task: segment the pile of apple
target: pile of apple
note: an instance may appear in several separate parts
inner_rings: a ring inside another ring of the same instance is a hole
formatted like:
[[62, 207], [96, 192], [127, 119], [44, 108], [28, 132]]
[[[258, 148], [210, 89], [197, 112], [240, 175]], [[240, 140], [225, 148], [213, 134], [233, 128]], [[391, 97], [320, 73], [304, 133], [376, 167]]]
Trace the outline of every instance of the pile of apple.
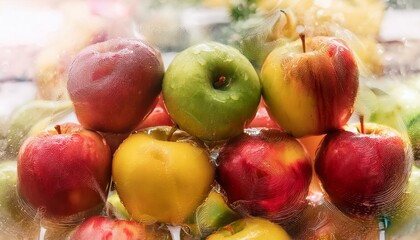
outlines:
[[[214, 42], [194, 45], [179, 53], [165, 71], [159, 51], [145, 41], [130, 39], [113, 39], [91, 45], [81, 51], [71, 64], [67, 88], [79, 123], [62, 123], [47, 131], [28, 138], [20, 148], [17, 169], [17, 191], [29, 212], [46, 227], [48, 222], [74, 224], [67, 237], [71, 239], [171, 239], [170, 234], [161, 226], [183, 226], [182, 239], [285, 239], [298, 238], [303, 230], [298, 227], [313, 198], [310, 187], [317, 178], [326, 201], [348, 218], [369, 223], [385, 217], [391, 217], [402, 202], [407, 186], [413, 160], [409, 142], [392, 128], [372, 123], [350, 123], [359, 86], [358, 67], [353, 52], [344, 41], [333, 37], [315, 37], [306, 39], [303, 34], [300, 40], [277, 48], [269, 53], [259, 74], [248, 59], [233, 47]], [[325, 134], [314, 159], [298, 138]]]

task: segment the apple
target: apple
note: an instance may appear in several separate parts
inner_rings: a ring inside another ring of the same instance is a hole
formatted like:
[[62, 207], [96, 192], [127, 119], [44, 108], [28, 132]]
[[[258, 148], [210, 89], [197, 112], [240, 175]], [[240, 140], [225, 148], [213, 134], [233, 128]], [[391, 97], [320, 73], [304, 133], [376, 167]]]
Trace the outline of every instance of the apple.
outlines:
[[361, 240], [374, 239], [378, 239], [378, 222], [372, 222], [360, 221], [360, 219], [354, 219], [349, 217], [341, 212], [325, 199], [324, 195], [320, 192], [313, 192], [308, 195], [308, 206], [299, 216], [298, 220], [287, 226], [285, 226], [286, 231], [291, 235], [293, 239], [311, 240], [332, 239], [357, 239]]
[[17, 161], [6, 159], [0, 161], [0, 239], [23, 239], [28, 236], [33, 235], [39, 232], [39, 227], [33, 219], [21, 206], [19, 197], [16, 190], [17, 180]]
[[107, 213], [109, 216], [113, 216], [118, 219], [127, 220], [131, 220], [131, 217], [122, 203], [117, 192], [115, 191], [111, 191], [107, 199]]
[[6, 137], [7, 141], [7, 146], [5, 150], [7, 154], [14, 157], [17, 156], [19, 149], [25, 139], [31, 134], [37, 132], [37, 127], [40, 122], [45, 122], [42, 127], [45, 128], [48, 123], [56, 121], [61, 117], [73, 111], [72, 103], [68, 100], [56, 101], [36, 99], [17, 107], [12, 113], [9, 119], [9, 124]]
[[87, 47], [78, 53], [71, 65], [67, 85], [69, 96], [74, 105], [76, 116], [83, 127], [103, 132], [126, 133], [131, 131], [152, 111], [161, 90], [164, 68], [162, 59], [159, 51], [143, 40], [117, 38], [94, 44]]
[[181, 129], [203, 140], [212, 141], [224, 140], [242, 133], [245, 125], [252, 120], [256, 113], [261, 95], [261, 88], [258, 75], [250, 62], [235, 48], [217, 42], [210, 42], [195, 45], [188, 48], [176, 55], [166, 71], [162, 87], [163, 98], [170, 116]]
[[296, 137], [324, 134], [331, 130], [343, 127], [352, 115], [359, 84], [358, 67], [352, 51], [343, 40], [333, 37], [326, 37], [322, 36], [310, 38], [306, 40], [302, 34], [302, 43], [298, 40], [286, 45], [278, 47], [271, 52], [264, 61], [261, 72], [262, 94], [269, 113], [285, 131]]
[[[229, 207], [223, 194], [218, 189], [214, 188], [209, 194], [203, 203], [197, 208], [192, 217], [192, 223], [188, 224], [186, 232], [190, 235], [191, 238], [198, 238], [202, 239], [206, 237], [220, 228], [240, 218], [240, 215], [234, 211]], [[189, 239], [187, 236], [182, 239]]]
[[415, 160], [417, 165], [420, 166], [420, 89], [416, 88], [416, 81], [410, 78], [398, 81], [387, 78], [369, 82], [371, 91], [376, 93], [377, 103], [369, 117], [369, 121], [390, 126], [397, 130], [405, 137], [410, 139], [412, 146]]
[[267, 110], [263, 99], [261, 99], [258, 108], [257, 112], [254, 118], [246, 126], [246, 128], [262, 128], [260, 127], [268, 128], [281, 129], [281, 128], [277, 123], [277, 122], [272, 119]]
[[401, 207], [397, 211], [395, 215], [390, 219], [391, 223], [387, 231], [387, 237], [390, 237], [392, 239], [404, 239], [405, 236], [408, 240], [410, 236], [418, 236], [420, 229], [419, 227], [420, 219], [420, 168], [414, 166], [410, 176], [408, 188], [405, 194], [405, 200]]
[[165, 104], [164, 105], [162, 94], [158, 95], [158, 100], [157, 104], [151, 113], [142, 121], [140, 123], [135, 129], [136, 130], [140, 130], [151, 127], [162, 126], [173, 126], [174, 124], [166, 109]]
[[110, 240], [127, 240], [150, 239], [156, 239], [167, 240], [171, 239], [170, 234], [168, 231], [159, 230], [153, 229], [153, 226], [148, 226], [134, 221], [113, 219], [102, 216], [94, 216], [89, 218], [81, 224], [72, 232], [70, 236], [70, 240], [83, 240], [87, 239], [92, 240], [101, 240], [105, 239]]
[[315, 161], [315, 171], [320, 180], [322, 187], [332, 203], [344, 213], [352, 217], [369, 220], [384, 216], [390, 216], [401, 203], [402, 198], [407, 186], [412, 164], [412, 153], [409, 143], [396, 130], [384, 125], [361, 122], [363, 123], [350, 125], [347, 130], [337, 130], [326, 135], [318, 151]]
[[409, 139], [410, 139], [412, 145], [414, 157], [415, 162], [417, 167], [420, 167], [420, 113], [419, 111], [418, 115], [411, 120], [407, 127]]
[[205, 199], [210, 191], [214, 180], [215, 168], [210, 160], [210, 156], [206, 148], [198, 141], [185, 132], [169, 127], [162, 126], [131, 134], [119, 147], [114, 154], [112, 170], [112, 176], [115, 184], [115, 188], [123, 204], [133, 219], [140, 222], [149, 223], [159, 222], [176, 225], [183, 224], [186, 220]]
[[74, 123], [65, 123], [56, 126], [54, 130], [49, 130], [26, 139], [19, 151], [17, 168], [18, 180], [18, 191], [24, 202], [28, 204], [29, 208], [49, 219], [64, 219], [74, 217], [78, 218], [80, 214], [89, 213], [103, 206], [107, 196], [111, 178], [111, 152], [104, 139], [98, 133], [84, 129], [81, 125]]
[[217, 180], [225, 192], [229, 203], [234, 209], [244, 215], [248, 215], [265, 218], [280, 223], [285, 223], [293, 220], [307, 205], [306, 198], [312, 175], [312, 164], [310, 158], [302, 144], [293, 137], [279, 130], [269, 129], [247, 129], [244, 133], [234, 138], [228, 140], [219, 153], [217, 160], [219, 165], [217, 169]]
[[245, 240], [249, 239], [258, 240], [274, 239], [279, 240], [288, 240], [292, 239], [288, 234], [281, 226], [274, 223], [266, 219], [253, 217], [248, 217], [236, 221], [220, 229], [216, 232], [210, 235], [206, 240]]

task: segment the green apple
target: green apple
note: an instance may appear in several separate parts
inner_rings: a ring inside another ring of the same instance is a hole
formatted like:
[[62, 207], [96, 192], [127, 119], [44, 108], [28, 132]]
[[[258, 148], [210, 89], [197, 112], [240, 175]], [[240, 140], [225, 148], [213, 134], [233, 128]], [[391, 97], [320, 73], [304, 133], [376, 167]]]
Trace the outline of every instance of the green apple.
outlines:
[[390, 96], [394, 98], [396, 102], [396, 106], [402, 113], [404, 121], [409, 122], [416, 115], [420, 112], [420, 90], [414, 88], [402, 82], [395, 82], [389, 92]]
[[402, 81], [393, 81], [390, 79], [382, 79], [378, 81], [373, 81], [370, 83], [372, 90], [376, 93], [377, 103], [369, 118], [370, 121], [390, 126], [399, 131], [404, 137], [409, 138], [413, 148], [414, 158], [418, 163], [420, 160], [420, 89], [417, 89], [414, 80]]
[[44, 100], [34, 100], [17, 108], [12, 114], [9, 121], [9, 128], [6, 136], [8, 143], [5, 151], [12, 156], [16, 156], [21, 145], [28, 135], [42, 131], [51, 123], [68, 114], [73, 110], [72, 103], [67, 100], [60, 101]]
[[405, 198], [404, 202], [393, 217], [387, 230], [387, 234], [390, 239], [402, 239], [403, 237], [416, 236], [415, 234], [420, 232], [420, 169], [416, 167], [413, 167], [409, 181], [408, 188], [405, 194]]
[[420, 111], [417, 116], [410, 121], [407, 128], [409, 137], [412, 145], [414, 157], [415, 162], [418, 167], [420, 167]]
[[258, 75], [249, 60], [233, 47], [214, 42], [210, 42], [192, 46], [176, 55], [167, 70], [164, 77], [162, 91], [165, 104], [170, 115], [180, 128], [191, 134], [203, 140], [214, 141], [227, 139], [241, 133], [244, 127], [256, 114], [261, 95], [261, 88]]
[[171, 127], [160, 127], [132, 134], [120, 144], [114, 155], [113, 161], [112, 174], [116, 189], [121, 200], [128, 212], [134, 220], [146, 223], [158, 222], [179, 225], [185, 222], [186, 220], [205, 199], [211, 190], [214, 180], [215, 168], [210, 160], [210, 156], [207, 149], [203, 147], [188, 134], [183, 131], [177, 130], [173, 132]]
[[269, 239], [284, 240], [288, 240], [292, 238], [288, 234], [281, 226], [262, 218], [249, 217], [238, 220], [220, 229], [216, 232], [210, 235], [206, 240], [252, 240], [265, 240]]
[[21, 204], [23, 204], [18, 195], [16, 190], [17, 182], [17, 162], [13, 160], [2, 160], [0, 163], [0, 239], [24, 239], [34, 234], [39, 231], [39, 227], [29, 214], [30, 213], [25, 212]]
[[192, 224], [188, 224], [189, 232], [193, 237], [204, 238], [214, 232], [218, 229], [240, 218], [240, 215], [234, 211], [229, 207], [223, 194], [215, 189], [213, 189], [209, 194], [205, 201], [197, 209], [194, 214], [192, 218]]
[[130, 220], [131, 220], [131, 217], [122, 203], [117, 192], [115, 191], [111, 191], [107, 199], [108, 208], [111, 212], [107, 214], [114, 215], [117, 219]]

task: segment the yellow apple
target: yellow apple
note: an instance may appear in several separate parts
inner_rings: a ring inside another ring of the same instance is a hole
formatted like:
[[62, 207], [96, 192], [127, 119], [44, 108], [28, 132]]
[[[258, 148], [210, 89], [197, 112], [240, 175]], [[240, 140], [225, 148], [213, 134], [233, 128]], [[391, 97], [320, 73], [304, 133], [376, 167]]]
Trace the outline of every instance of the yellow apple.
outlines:
[[134, 220], [147, 223], [159, 222], [177, 225], [184, 223], [186, 220], [205, 199], [211, 190], [214, 180], [215, 168], [211, 161], [208, 151], [186, 133], [177, 129], [172, 135], [171, 127], [159, 127], [130, 135], [119, 147], [114, 154], [112, 174], [115, 182], [116, 189], [122, 202]]
[[288, 234], [281, 226], [262, 218], [249, 217], [251, 218], [244, 218], [236, 221], [222, 228], [208, 237], [207, 240], [223, 240], [221, 239], [230, 240], [247, 240], [245, 239], [260, 240], [272, 239], [281, 240], [288, 240], [292, 238]]

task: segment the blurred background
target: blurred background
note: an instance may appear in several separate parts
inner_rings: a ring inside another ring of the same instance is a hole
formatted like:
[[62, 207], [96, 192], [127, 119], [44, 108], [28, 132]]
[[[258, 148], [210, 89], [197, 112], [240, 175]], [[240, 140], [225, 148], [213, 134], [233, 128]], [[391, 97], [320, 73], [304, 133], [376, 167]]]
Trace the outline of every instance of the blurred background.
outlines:
[[[361, 85], [358, 100], [355, 107], [356, 113], [365, 115], [367, 119], [391, 125], [407, 135], [407, 124], [417, 125], [412, 122], [420, 111], [420, 0], [283, 0], [65, 0], [0, 0], [0, 158], [8, 145], [8, 135], [11, 119], [17, 109], [36, 99], [55, 101], [68, 99], [66, 87], [68, 68], [74, 56], [83, 48], [94, 43], [118, 37], [142, 38], [153, 44], [161, 51], [166, 68], [176, 53], [194, 44], [206, 41], [216, 41], [235, 46], [259, 69], [267, 54], [275, 47], [296, 40], [300, 31], [308, 36], [323, 35], [338, 36], [346, 40], [356, 52], [361, 72]], [[403, 226], [393, 230], [394, 239], [419, 239], [420, 233], [420, 194], [417, 186], [416, 199], [410, 203], [410, 210], [404, 210], [410, 217]], [[420, 175], [413, 174], [413, 187], [420, 184]]]

